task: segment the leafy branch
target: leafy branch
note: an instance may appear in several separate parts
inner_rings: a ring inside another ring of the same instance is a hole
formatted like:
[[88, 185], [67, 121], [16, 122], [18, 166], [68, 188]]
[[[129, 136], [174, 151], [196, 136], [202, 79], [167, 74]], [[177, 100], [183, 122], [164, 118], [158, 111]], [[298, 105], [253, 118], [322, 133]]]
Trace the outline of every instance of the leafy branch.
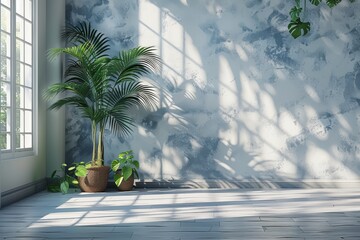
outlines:
[[[291, 20], [288, 26], [289, 33], [296, 39], [297, 38], [305, 35], [311, 30], [311, 26], [310, 22], [303, 21], [305, 10], [306, 12], [306, 0], [295, 0], [295, 6], [291, 8], [290, 12], [289, 13]], [[324, 1], [328, 7], [332, 8], [339, 4], [342, 0], [324, 0]], [[315, 6], [319, 6], [322, 1], [323, 0], [309, 0], [310, 3]], [[355, 2], [355, 0], [348, 0], [350, 3]], [[303, 1], [303, 7], [300, 6]]]

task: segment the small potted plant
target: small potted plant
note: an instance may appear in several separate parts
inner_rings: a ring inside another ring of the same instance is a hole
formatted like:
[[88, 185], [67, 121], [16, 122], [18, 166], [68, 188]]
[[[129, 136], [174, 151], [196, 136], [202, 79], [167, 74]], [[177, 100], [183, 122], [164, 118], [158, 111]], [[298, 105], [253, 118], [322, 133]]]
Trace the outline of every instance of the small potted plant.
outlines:
[[126, 151], [119, 153], [118, 158], [113, 160], [111, 166], [112, 171], [114, 171], [114, 180], [117, 187], [122, 191], [128, 191], [132, 190], [134, 183], [134, 177], [139, 177], [137, 170], [139, 169], [139, 163], [138, 161], [134, 159], [133, 152], [132, 150], [128, 150], [130, 151]]

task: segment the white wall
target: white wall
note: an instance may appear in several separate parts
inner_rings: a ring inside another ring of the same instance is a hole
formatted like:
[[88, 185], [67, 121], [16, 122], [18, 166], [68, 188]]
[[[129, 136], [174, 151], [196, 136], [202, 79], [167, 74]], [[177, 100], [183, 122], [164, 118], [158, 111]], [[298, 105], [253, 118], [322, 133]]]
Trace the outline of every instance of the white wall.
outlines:
[[[47, 176], [50, 176], [53, 170], [58, 169], [65, 158], [65, 114], [63, 109], [56, 111], [47, 111], [46, 115], [47, 121], [46, 129], [47, 149], [47, 168], [46, 170]], [[46, 13], [47, 13], [46, 26], [46, 49], [62, 47], [62, 42], [59, 36], [61, 30], [65, 25], [65, 1], [60, 0], [47, 0]], [[47, 86], [61, 81], [62, 77], [62, 64], [61, 57], [51, 62], [47, 61], [47, 70], [46, 74], [47, 82]]]

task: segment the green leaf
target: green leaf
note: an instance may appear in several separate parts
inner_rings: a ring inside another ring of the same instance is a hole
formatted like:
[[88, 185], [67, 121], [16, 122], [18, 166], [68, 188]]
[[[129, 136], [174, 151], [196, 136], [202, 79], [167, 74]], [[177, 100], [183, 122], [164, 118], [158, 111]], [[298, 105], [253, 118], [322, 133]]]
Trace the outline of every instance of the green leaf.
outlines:
[[114, 180], [117, 187], [118, 186], [119, 187], [124, 178], [123, 176], [119, 174], [115, 174], [114, 176]]
[[66, 194], [68, 192], [69, 188], [69, 183], [67, 181], [63, 181], [60, 185], [61, 192], [64, 194]]
[[51, 175], [51, 178], [54, 178], [57, 171], [58, 170], [54, 170]]
[[75, 185], [78, 185], [79, 184], [78, 180], [74, 179], [73, 179], [71, 183]]
[[68, 164], [64, 163], [63, 162], [62, 167], [67, 167], [67, 165]]
[[85, 177], [87, 174], [87, 170], [85, 166], [81, 165], [80, 165], [76, 167], [75, 175], [78, 177]]
[[133, 169], [134, 175], [135, 176], [137, 177], [135, 178], [139, 178], [139, 175], [136, 169]]
[[54, 192], [60, 192], [60, 188], [58, 184], [50, 184], [47, 189], [49, 190], [47, 191]]
[[122, 174], [124, 177], [125, 181], [129, 179], [128, 178], [132, 175], [132, 168], [127, 166], [124, 166], [122, 169]]
[[72, 166], [68, 168], [68, 171], [72, 171], [77, 167], [74, 166]]
[[302, 8], [297, 8], [299, 7], [294, 6], [290, 11], [289, 13], [292, 20], [292, 21], [296, 21], [299, 18], [302, 11]]
[[136, 159], [135, 161], [134, 159], [133, 164], [137, 170], [139, 167], [139, 163]]
[[309, 32], [310, 28], [310, 23], [308, 22], [302, 22], [299, 17], [296, 21], [291, 21], [288, 26], [288, 29], [290, 33], [295, 39], [302, 35], [306, 35]]
[[326, 0], [326, 4], [331, 8], [339, 4], [342, 0]]
[[111, 167], [112, 171], [116, 172], [119, 168], [120, 166], [120, 161], [116, 159], [117, 160], [113, 160], [111, 164]]
[[316, 6], [317, 6], [323, 1], [321, 0], [310, 0], [311, 4], [315, 5]]

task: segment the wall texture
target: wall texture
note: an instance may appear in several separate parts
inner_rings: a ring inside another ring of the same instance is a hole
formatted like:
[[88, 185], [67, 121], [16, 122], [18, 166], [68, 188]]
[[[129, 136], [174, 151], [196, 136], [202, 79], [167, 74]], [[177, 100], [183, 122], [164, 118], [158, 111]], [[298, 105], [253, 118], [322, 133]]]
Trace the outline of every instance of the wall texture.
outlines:
[[[316, 179], [335, 180], [354, 180], [360, 177], [360, 137], [359, 133], [360, 73], [360, 1], [350, 5], [346, 0], [332, 10], [324, 5], [318, 9], [309, 5], [306, 15], [312, 23], [311, 33], [306, 37], [295, 40], [287, 33], [288, 13], [292, 5], [284, 0], [247, 0], [241, 1], [191, 0], [126, 0], [122, 1], [110, 0], [67, 0], [66, 11], [67, 21], [73, 23], [83, 20], [88, 21], [111, 38], [112, 53], [139, 45], [156, 47], [164, 63], [160, 72], [145, 79], [157, 85], [160, 97], [159, 108], [156, 112], [134, 112], [138, 126], [130, 138], [122, 139], [107, 133], [105, 159], [108, 164], [121, 150], [133, 149], [141, 163], [141, 178], [146, 179], [217, 179], [221, 180], [240, 179], [300, 180]], [[66, 145], [68, 162], [90, 159], [91, 146], [89, 124], [80, 118], [77, 112], [67, 108]]]

